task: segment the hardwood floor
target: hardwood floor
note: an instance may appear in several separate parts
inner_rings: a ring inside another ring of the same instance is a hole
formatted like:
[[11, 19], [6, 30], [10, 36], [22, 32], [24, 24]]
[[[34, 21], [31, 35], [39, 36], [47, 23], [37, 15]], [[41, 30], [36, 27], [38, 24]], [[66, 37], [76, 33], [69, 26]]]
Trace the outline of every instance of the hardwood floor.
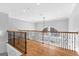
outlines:
[[[27, 40], [27, 54], [25, 54], [23, 52], [24, 50], [24, 46], [25, 48], [24, 43], [26, 41], [21, 40], [20, 42], [20, 39], [18, 44], [18, 40], [16, 40], [15, 43], [16, 47], [15, 48], [19, 50], [19, 51], [23, 53], [24, 54], [22, 56], [78, 56], [77, 52], [67, 49], [61, 48], [51, 45], [43, 44], [39, 42], [31, 40]], [[19, 48], [20, 46], [20, 50]], [[23, 50], [23, 51], [22, 52], [22, 50]]]
[[77, 52], [67, 49], [65, 49], [54, 46], [43, 44], [42, 43], [31, 40], [27, 40], [27, 54], [25, 55], [30, 56], [78, 56]]

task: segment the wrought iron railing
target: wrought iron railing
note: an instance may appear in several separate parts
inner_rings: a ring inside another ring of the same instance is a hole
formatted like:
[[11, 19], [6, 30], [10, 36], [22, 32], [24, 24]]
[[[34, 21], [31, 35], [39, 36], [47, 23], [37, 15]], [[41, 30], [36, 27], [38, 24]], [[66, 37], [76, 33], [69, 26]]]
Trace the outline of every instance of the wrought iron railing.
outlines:
[[37, 41], [42, 43], [40, 44], [47, 44], [52, 45], [63, 48], [66, 50], [69, 49], [73, 51], [77, 50], [76, 49], [76, 42], [78, 39], [78, 32], [58, 32], [54, 33], [46, 32], [46, 33], [41, 31], [37, 31], [33, 30], [35, 31], [31, 30], [27, 30], [23, 31], [24, 30], [21, 30], [17, 31], [8, 31], [8, 43], [12, 45], [13, 46], [18, 49], [25, 54], [27, 54], [27, 40], [32, 40]]
[[26, 47], [27, 49], [26, 42], [27, 42], [26, 39], [26, 32], [13, 31], [8, 31], [8, 43], [10, 44], [22, 52], [26, 54], [26, 49], [27, 51]]

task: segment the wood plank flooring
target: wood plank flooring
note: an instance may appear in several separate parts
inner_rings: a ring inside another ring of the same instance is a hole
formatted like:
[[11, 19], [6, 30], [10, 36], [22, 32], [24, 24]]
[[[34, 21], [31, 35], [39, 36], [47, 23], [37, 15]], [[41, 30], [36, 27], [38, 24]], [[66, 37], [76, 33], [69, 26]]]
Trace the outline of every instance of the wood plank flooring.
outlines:
[[42, 43], [31, 40], [27, 40], [27, 54], [25, 55], [30, 56], [78, 56], [77, 52], [67, 49], [65, 49], [54, 46], [43, 44]]
[[[31, 40], [27, 40], [27, 54], [24, 54], [24, 52], [22, 56], [78, 56], [77, 52], [67, 49], [61, 48], [51, 45], [43, 44], [40, 42], [35, 41]], [[21, 51], [22, 53], [24, 51], [24, 49], [25, 45], [24, 47], [24, 41], [22, 41], [22, 40], [18, 43], [17, 39], [15, 42], [16, 48], [17, 50], [20, 46], [21, 49], [20, 49], [19, 48], [19, 52], [21, 50]], [[21, 48], [22, 50], [23, 48], [23, 51], [22, 51]]]

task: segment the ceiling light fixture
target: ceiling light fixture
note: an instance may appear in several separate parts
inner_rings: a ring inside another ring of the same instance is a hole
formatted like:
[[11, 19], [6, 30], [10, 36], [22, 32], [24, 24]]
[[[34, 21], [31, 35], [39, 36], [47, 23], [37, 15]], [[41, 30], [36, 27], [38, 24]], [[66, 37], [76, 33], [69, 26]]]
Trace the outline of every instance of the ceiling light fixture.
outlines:
[[30, 8], [26, 8], [22, 11], [27, 12], [28, 12]]
[[41, 5], [39, 4], [41, 3], [36, 3], [37, 6]]

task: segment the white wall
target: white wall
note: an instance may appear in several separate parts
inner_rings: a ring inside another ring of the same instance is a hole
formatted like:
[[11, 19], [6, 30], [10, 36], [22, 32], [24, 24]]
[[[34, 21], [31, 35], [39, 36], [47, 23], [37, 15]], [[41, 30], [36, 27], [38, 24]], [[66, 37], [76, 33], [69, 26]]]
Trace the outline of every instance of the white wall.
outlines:
[[0, 53], [6, 53], [7, 51], [6, 44], [8, 37], [7, 39], [7, 34], [6, 30], [8, 29], [8, 24], [7, 26], [8, 22], [8, 15], [4, 13], [1, 13], [0, 11]]
[[[69, 19], [69, 31], [74, 32], [72, 31], [76, 32], [79, 32], [79, 4], [75, 4], [77, 5], [75, 6], [73, 11]], [[77, 40], [75, 40], [76, 42], [75, 41], [76, 45], [75, 43], [76, 47], [76, 50], [79, 51], [79, 37], [78, 35]]]
[[69, 22], [69, 31], [78, 31], [79, 33], [79, 4], [76, 4], [76, 5], [70, 17]]
[[0, 53], [6, 53], [7, 51], [6, 42], [8, 42], [8, 38], [7, 31], [9, 29], [23, 29], [24, 30], [25, 29], [26, 30], [30, 29], [34, 29], [34, 24], [32, 23], [20, 20], [8, 17], [8, 14], [2, 13], [0, 13]]
[[23, 54], [21, 52], [17, 50], [13, 47], [11, 45], [7, 44], [7, 46], [8, 56], [21, 56]]
[[30, 30], [34, 29], [34, 23], [25, 21], [20, 20], [13, 18], [9, 18], [9, 24], [8, 22], [9, 26], [9, 29], [18, 29], [29, 30], [32, 29]]
[[[59, 31], [68, 31], [68, 18], [60, 18], [62, 19], [58, 19], [49, 21], [45, 21], [45, 26], [46, 27], [53, 27], [57, 29]], [[43, 27], [44, 23], [42, 22], [37, 22], [39, 23], [35, 23], [35, 28], [39, 30], [41, 29], [41, 31], [44, 27], [44, 25]]]

